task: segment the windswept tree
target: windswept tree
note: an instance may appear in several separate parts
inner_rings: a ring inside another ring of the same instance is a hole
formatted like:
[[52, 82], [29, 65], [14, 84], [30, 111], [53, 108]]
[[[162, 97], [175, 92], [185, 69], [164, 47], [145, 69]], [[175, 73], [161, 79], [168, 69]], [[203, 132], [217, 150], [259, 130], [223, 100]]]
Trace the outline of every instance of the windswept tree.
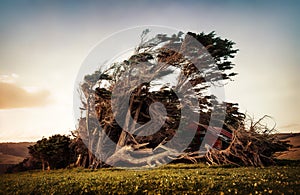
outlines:
[[[223, 86], [225, 81], [230, 81], [237, 73], [232, 72], [233, 64], [232, 59], [238, 50], [234, 48], [234, 42], [216, 36], [214, 32], [207, 34], [202, 33], [198, 34], [190, 32], [186, 34], [181, 32], [172, 35], [158, 34], [154, 37], [149, 39], [145, 38], [149, 30], [142, 32], [141, 42], [136, 48], [134, 54], [124, 61], [112, 63], [106, 70], [97, 70], [92, 74], [85, 76], [79, 90], [81, 95], [83, 116], [79, 121], [78, 131], [81, 139], [90, 150], [86, 155], [90, 163], [133, 166], [153, 166], [180, 159], [185, 159], [195, 162], [201, 157], [215, 164], [224, 148], [219, 148], [216, 152], [212, 147], [223, 129], [233, 135], [233, 140], [237, 141], [237, 134], [234, 130], [245, 129], [245, 115], [239, 112], [237, 104], [223, 102], [212, 92], [212, 88]], [[238, 147], [236, 158], [244, 156], [240, 153], [244, 148], [229, 142], [225, 147]], [[225, 162], [233, 162], [230, 155]], [[245, 160], [240, 159], [242, 163], [247, 164]], [[260, 165], [260, 159], [258, 163], [253, 165]], [[253, 140], [258, 136], [252, 136]]]

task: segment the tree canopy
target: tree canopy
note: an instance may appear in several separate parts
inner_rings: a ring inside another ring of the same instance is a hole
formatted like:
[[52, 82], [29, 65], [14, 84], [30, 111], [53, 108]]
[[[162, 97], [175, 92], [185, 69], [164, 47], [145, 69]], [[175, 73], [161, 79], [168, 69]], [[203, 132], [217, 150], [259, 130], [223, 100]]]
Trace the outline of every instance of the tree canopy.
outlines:
[[37, 142], [37, 143], [33, 145], [28, 147], [29, 151], [29, 153], [33, 158], [42, 163], [42, 167], [43, 171], [48, 165], [48, 168], [63, 168], [69, 165], [71, 157], [72, 151], [71, 151], [69, 146], [71, 142], [71, 140], [68, 136], [56, 134], [48, 138], [44, 138], [38, 141]]

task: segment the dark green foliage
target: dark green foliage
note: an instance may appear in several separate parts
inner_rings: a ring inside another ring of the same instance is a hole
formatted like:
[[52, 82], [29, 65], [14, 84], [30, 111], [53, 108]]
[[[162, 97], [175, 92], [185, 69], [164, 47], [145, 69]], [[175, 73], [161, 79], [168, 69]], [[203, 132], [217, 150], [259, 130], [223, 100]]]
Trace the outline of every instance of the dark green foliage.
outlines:
[[40, 140], [34, 145], [28, 147], [29, 151], [29, 154], [34, 158], [39, 161], [43, 163], [43, 167], [44, 169], [46, 164], [52, 168], [63, 168], [69, 165], [72, 152], [69, 147], [71, 140], [68, 136], [62, 135], [54, 135], [49, 138], [44, 138]]
[[[203, 32], [199, 34], [188, 32], [188, 34], [198, 40], [207, 50], [214, 59], [219, 70], [222, 71], [222, 79], [226, 80], [229, 79], [234, 76], [238, 74], [236, 73], [228, 73], [224, 72], [227, 70], [231, 70], [234, 66], [230, 59], [236, 57], [234, 56], [238, 51], [238, 49], [234, 49], [233, 47], [235, 43], [229, 40], [220, 38], [216, 36], [215, 32], [214, 31], [208, 34], [204, 34]], [[212, 77], [214, 77], [213, 74]]]
[[[234, 57], [234, 53], [235, 55], [239, 49], [233, 49], [233, 47], [235, 43], [226, 39], [222, 39], [222, 38], [216, 36], [215, 32], [214, 31], [208, 34], [204, 34], [203, 32], [199, 34], [188, 32], [188, 35], [190, 35], [197, 39], [208, 51], [213, 58], [214, 58], [218, 65], [219, 70], [227, 70], [232, 69], [234, 64], [232, 64], [232, 63], [229, 59]], [[227, 75], [230, 76], [232, 75]]]

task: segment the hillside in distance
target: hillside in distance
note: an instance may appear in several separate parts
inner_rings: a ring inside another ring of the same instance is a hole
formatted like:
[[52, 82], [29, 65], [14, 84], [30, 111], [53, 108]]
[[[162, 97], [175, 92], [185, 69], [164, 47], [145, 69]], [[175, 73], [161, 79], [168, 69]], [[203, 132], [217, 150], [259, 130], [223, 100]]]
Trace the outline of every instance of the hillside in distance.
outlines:
[[277, 158], [280, 159], [296, 160], [300, 160], [300, 133], [294, 133], [292, 134], [279, 134], [280, 139], [284, 141], [288, 141], [288, 143], [292, 145], [292, 147], [288, 149], [290, 150], [284, 152], [280, 152], [277, 154]]
[[18, 143], [0, 143], [0, 164], [16, 164], [22, 161], [23, 161], [24, 158], [29, 157], [28, 148], [26, 148], [35, 143], [33, 142], [22, 142]]

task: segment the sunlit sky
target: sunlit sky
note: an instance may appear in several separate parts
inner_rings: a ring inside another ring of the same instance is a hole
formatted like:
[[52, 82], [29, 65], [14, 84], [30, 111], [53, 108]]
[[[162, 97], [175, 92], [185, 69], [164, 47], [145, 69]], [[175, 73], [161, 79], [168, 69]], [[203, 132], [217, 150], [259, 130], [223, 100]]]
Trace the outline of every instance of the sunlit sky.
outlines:
[[257, 118], [266, 114], [272, 116], [277, 124], [277, 128], [282, 132], [300, 132], [299, 110], [300, 106], [300, 63], [300, 41], [299, 37], [300, 31], [300, 3], [296, 1], [165, 1], [111, 1], [107, 2], [95, 1], [43, 1], [0, 1], [0, 142], [15, 141], [34, 141], [58, 133], [68, 133], [76, 127], [73, 117], [72, 97], [75, 79], [82, 62], [94, 46], [104, 38], [117, 31], [127, 28], [142, 25], [163, 25], [173, 27], [183, 31], [206, 32], [216, 31], [217, 35], [234, 41], [239, 51], [234, 61], [236, 65], [234, 70], [239, 74], [234, 80], [226, 85], [226, 99], [231, 102], [237, 102], [243, 111]]

